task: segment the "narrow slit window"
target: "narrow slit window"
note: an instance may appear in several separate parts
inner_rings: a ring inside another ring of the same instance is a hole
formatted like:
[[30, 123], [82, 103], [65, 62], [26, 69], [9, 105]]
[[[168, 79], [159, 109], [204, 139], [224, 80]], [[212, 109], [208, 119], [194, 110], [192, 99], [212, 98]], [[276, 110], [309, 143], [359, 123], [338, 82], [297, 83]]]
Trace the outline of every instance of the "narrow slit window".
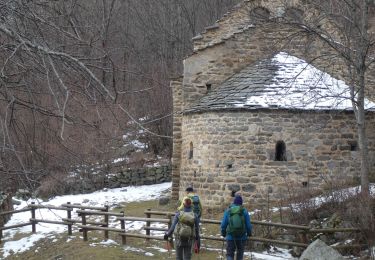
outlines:
[[275, 161], [287, 161], [286, 152], [286, 146], [284, 141], [279, 141], [276, 143], [275, 152]]
[[193, 144], [194, 143], [190, 142], [190, 146], [188, 158], [191, 159], [193, 158]]
[[206, 84], [206, 90], [208, 94], [211, 90], [212, 88], [212, 85], [210, 84]]
[[351, 142], [349, 143], [350, 147], [350, 150], [353, 151], [358, 151], [358, 146], [356, 141]]

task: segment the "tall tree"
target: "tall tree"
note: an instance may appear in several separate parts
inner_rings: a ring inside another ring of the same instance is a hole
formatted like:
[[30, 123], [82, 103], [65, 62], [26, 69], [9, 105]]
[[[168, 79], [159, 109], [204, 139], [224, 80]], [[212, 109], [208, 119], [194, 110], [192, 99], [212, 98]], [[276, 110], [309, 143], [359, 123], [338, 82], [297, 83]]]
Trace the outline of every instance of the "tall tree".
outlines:
[[[361, 164], [361, 188], [364, 193], [369, 193], [369, 182], [370, 164], [368, 150], [368, 140], [366, 131], [365, 108], [365, 94], [374, 93], [375, 87], [373, 80], [374, 70], [374, 60], [375, 50], [374, 46], [375, 42], [374, 33], [374, 5], [373, 1], [367, 0], [349, 0], [311, 1], [307, 0], [301, 7], [306, 12], [301, 16], [297, 9], [284, 15], [281, 19], [275, 19], [272, 21], [293, 27], [292, 34], [288, 34], [288, 43], [296, 43], [301, 44], [300, 39], [308, 40], [307, 46], [313, 46], [321, 49], [315, 52], [315, 56], [311, 56], [312, 63], [319, 64], [319, 60], [331, 60], [331, 68], [326, 67], [325, 69], [344, 80], [350, 87], [350, 94], [357, 125], [358, 140], [360, 152]], [[285, 6], [285, 10], [294, 10], [289, 6]], [[306, 53], [314, 53], [310, 50], [306, 50]], [[304, 12], [300, 8], [299, 12]]]

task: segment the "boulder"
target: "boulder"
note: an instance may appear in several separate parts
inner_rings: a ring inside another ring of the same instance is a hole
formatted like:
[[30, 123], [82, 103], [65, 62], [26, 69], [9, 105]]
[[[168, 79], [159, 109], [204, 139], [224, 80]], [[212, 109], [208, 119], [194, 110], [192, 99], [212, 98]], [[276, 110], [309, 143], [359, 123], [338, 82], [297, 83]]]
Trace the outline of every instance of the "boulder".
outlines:
[[167, 205], [168, 204], [170, 200], [169, 197], [161, 197], [159, 200], [159, 204], [160, 206], [165, 205]]
[[308, 246], [301, 256], [299, 260], [344, 260], [345, 258], [337, 251], [331, 247], [329, 246], [319, 239], [317, 239], [312, 243]]

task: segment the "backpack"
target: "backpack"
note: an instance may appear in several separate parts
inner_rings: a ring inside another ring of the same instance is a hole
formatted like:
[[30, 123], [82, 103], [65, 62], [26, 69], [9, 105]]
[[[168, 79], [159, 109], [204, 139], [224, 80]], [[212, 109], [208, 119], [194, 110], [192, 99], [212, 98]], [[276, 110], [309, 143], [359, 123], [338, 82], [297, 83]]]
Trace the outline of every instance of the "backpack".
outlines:
[[194, 236], [195, 215], [193, 211], [189, 212], [180, 211], [179, 220], [176, 229], [175, 233], [177, 238], [181, 240], [189, 240], [193, 238]]
[[193, 211], [199, 218], [201, 215], [201, 211], [200, 204], [200, 200], [198, 195], [194, 195], [190, 196], [190, 197], [192, 201], [193, 207]]
[[233, 236], [234, 237], [242, 237], [246, 232], [245, 222], [245, 218], [243, 212], [243, 207], [241, 206], [232, 206], [228, 209], [229, 213], [229, 221], [227, 229], [227, 233]]

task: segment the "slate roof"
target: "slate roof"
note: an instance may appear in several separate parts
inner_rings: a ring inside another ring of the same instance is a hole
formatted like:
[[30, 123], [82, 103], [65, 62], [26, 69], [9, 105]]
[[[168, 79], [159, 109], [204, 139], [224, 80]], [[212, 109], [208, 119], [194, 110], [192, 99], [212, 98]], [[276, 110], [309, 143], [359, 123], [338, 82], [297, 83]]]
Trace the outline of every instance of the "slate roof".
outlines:
[[[247, 67], [227, 80], [219, 86], [200, 99], [196, 104], [186, 110], [186, 112], [197, 112], [214, 110], [253, 109], [265, 108], [272, 109], [325, 110], [352, 110], [349, 88], [344, 82], [336, 79], [312, 66], [305, 61], [282, 52], [270, 58], [251, 65]], [[375, 103], [366, 101], [366, 108], [371, 110], [375, 108]]]

